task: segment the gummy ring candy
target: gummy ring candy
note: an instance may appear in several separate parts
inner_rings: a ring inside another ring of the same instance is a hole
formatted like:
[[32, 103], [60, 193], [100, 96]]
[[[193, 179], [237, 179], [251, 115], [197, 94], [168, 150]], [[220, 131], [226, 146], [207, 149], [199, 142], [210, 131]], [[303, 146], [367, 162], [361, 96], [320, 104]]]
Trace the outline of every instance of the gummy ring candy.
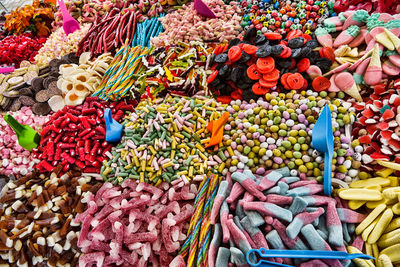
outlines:
[[306, 71], [310, 66], [310, 60], [306, 58], [304, 58], [300, 60], [297, 64], [297, 68], [299, 73]]
[[247, 69], [247, 73], [248, 77], [252, 80], [259, 80], [262, 76], [258, 70], [256, 65], [254, 64], [252, 65]]
[[286, 73], [282, 75], [280, 81], [284, 88], [288, 90], [291, 89], [288, 83], [287, 82], [287, 78], [292, 74], [290, 73]]
[[318, 76], [313, 80], [312, 85], [313, 89], [318, 92], [322, 91], [326, 91], [331, 85], [331, 84], [330, 80], [324, 77], [320, 76]]
[[273, 70], [275, 66], [275, 62], [273, 58], [271, 57], [266, 57], [264, 58], [258, 58], [256, 63], [258, 70], [262, 73], [267, 73]]
[[238, 46], [233, 46], [229, 49], [228, 53], [228, 57], [232, 63], [233, 62], [234, 62], [240, 59], [242, 55], [242, 52], [240, 47]]
[[231, 96], [232, 99], [237, 100], [242, 99], [242, 90], [238, 89], [234, 91], [233, 91], [230, 96]]
[[248, 44], [244, 44], [242, 48], [247, 54], [254, 55], [256, 54], [258, 47], [257, 47], [253, 45]]
[[291, 56], [292, 52], [292, 50], [288, 47], [285, 46], [284, 49], [279, 56], [282, 58], [287, 58]]
[[273, 32], [266, 32], [268, 33], [264, 33], [264, 35], [267, 39], [272, 40], [278, 40], [282, 39], [282, 37], [279, 33]]
[[302, 88], [304, 84], [304, 79], [302, 75], [298, 73], [293, 73], [295, 74], [290, 74], [287, 78], [287, 83], [291, 89], [297, 90]]
[[271, 90], [268, 88], [262, 87], [258, 81], [257, 83], [255, 83], [252, 87], [252, 92], [257, 95], [263, 95], [269, 92]]
[[277, 81], [271, 81], [273, 82], [266, 81], [262, 79], [260, 79], [259, 84], [263, 87], [267, 88], [271, 88], [277, 85]]
[[280, 74], [279, 70], [278, 69], [274, 69], [270, 72], [265, 74], [263, 74], [262, 79], [268, 82], [274, 82], [278, 80], [279, 80]]

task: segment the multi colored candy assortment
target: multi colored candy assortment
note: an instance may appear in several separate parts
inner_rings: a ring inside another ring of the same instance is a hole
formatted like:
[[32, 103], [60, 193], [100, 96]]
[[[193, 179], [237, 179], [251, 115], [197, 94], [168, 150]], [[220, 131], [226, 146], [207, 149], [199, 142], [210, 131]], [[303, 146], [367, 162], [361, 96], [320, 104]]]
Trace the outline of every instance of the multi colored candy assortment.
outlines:
[[231, 2], [228, 6], [221, 0], [213, 0], [208, 2], [210, 8], [214, 11], [216, 18], [210, 19], [205, 19], [196, 12], [193, 7], [193, 3], [186, 4], [180, 9], [175, 12], [170, 13], [160, 19], [163, 25], [165, 31], [157, 37], [152, 39], [152, 44], [158, 47], [174, 45], [184, 42], [187, 43], [191, 41], [208, 42], [225, 42], [229, 41], [239, 34], [240, 30], [240, 20], [241, 10], [236, 2]]
[[112, 181], [119, 184], [126, 179], [134, 179], [139, 181], [158, 185], [163, 181], [172, 182], [176, 180], [187, 183], [192, 180], [201, 181], [210, 169], [223, 170], [223, 165], [217, 166], [226, 156], [221, 152], [214, 156], [206, 150], [207, 146], [203, 140], [209, 137], [212, 141], [214, 137], [207, 135], [207, 126], [212, 120], [216, 125], [225, 108], [212, 99], [197, 99], [169, 97], [162, 101], [142, 101], [137, 107], [135, 113], [131, 113], [129, 119], [125, 121], [125, 136], [121, 144], [107, 154], [109, 158], [102, 169], [102, 174], [106, 181]]
[[[67, 9], [81, 26], [68, 35], [68, 16], [60, 11], [58, 0], [47, 0], [43, 4], [36, 0], [33, 5], [41, 11], [34, 15], [29, 5], [12, 12], [5, 31], [1, 31], [0, 76], [0, 266], [112, 266], [229, 267], [253, 265], [272, 250], [304, 250], [302, 259], [279, 257], [262, 258], [280, 266], [329, 266], [390, 267], [399, 265], [400, 233], [400, 113], [400, 3], [396, 0], [377, 1], [339, 0], [304, 1], [244, 0], [239, 2], [216, 0], [98, 0], [90, 1], [66, 0]], [[355, 253], [364, 253], [363, 257], [350, 260], [321, 257], [312, 259], [308, 250]], [[52, 30], [48, 27], [53, 20], [47, 14], [57, 10]], [[252, 251], [258, 249], [261, 254], [257, 257]], [[35, 36], [50, 36], [48, 40]]]
[[218, 96], [218, 100], [228, 103], [233, 99], [247, 100], [256, 99], [260, 96], [264, 95], [272, 90], [304, 90], [312, 88], [316, 91], [323, 91], [329, 88], [330, 84], [329, 80], [321, 75], [329, 70], [332, 64], [333, 59], [312, 50], [319, 45], [315, 40], [311, 39], [298, 30], [293, 30], [288, 34], [287, 41], [282, 40], [282, 36], [278, 33], [264, 33], [257, 34], [256, 28], [250, 28], [245, 34], [242, 41], [237, 38], [231, 41], [227, 47], [225, 47], [223, 53], [215, 53], [214, 62], [216, 63], [213, 67], [215, 70], [208, 78], [209, 85], [213, 88], [214, 94]]
[[[17, 141], [17, 137], [14, 132], [8, 124], [4, 121], [3, 116], [0, 115], [0, 132], [1, 130], [0, 139], [1, 162], [0, 169], [0, 173], [6, 175], [17, 174], [26, 175], [33, 170], [34, 165], [35, 161], [30, 152], [24, 149], [18, 145]], [[34, 115], [31, 108], [27, 107], [23, 107], [20, 111], [10, 113], [19, 123], [30, 125], [34, 130], [40, 131], [42, 126], [48, 121], [47, 117], [38, 116]]]
[[263, 33], [270, 32], [278, 32], [281, 34], [285, 34], [291, 30], [300, 30], [309, 35], [327, 18], [335, 14], [333, 11], [333, 5], [334, 1], [328, 1], [324, 0], [320, 1], [299, 1], [297, 0], [292, 2], [282, 1], [258, 1], [249, 0], [241, 2], [241, 5], [244, 9], [246, 14], [242, 18], [241, 26], [245, 28], [251, 27], [255, 28]]

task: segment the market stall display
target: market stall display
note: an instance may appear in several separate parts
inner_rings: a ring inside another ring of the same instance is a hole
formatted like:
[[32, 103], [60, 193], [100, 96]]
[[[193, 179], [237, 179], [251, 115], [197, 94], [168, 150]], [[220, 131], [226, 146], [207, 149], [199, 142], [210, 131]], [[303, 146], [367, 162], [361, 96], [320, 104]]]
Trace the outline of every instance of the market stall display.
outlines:
[[78, 30], [66, 36], [57, 0], [36, 0], [31, 3], [0, 17], [0, 266], [129, 266], [210, 267], [260, 266], [259, 262], [281, 266], [392, 267], [400, 264], [400, 186], [400, 2], [396, 0], [379, 1], [339, 0], [304, 1], [244, 0], [239, 2], [215, 0], [111, 0], [66, 0], [66, 9], [79, 24]]

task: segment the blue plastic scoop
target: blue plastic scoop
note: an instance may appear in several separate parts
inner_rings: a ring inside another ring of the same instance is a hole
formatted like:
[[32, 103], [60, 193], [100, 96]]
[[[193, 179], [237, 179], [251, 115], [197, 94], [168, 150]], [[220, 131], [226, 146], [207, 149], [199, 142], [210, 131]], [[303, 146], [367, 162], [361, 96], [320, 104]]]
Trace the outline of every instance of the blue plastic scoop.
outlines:
[[[351, 260], [357, 258], [365, 259], [366, 260], [373, 259], [375, 258], [365, 254], [360, 253], [350, 254], [346, 252], [340, 251], [331, 251], [309, 250], [273, 250], [275, 249], [268, 250], [264, 248], [258, 249], [253, 249], [248, 252], [246, 256], [247, 261], [249, 265], [254, 266], [259, 266], [263, 267], [272, 266], [278, 266], [291, 267], [291, 265], [282, 264], [262, 259], [265, 258], [293, 258], [322, 259]], [[250, 260], [252, 253], [260, 260], [255, 263]]]
[[332, 164], [333, 150], [334, 146], [333, 139], [333, 132], [332, 125], [331, 112], [328, 104], [326, 104], [312, 130], [312, 144], [314, 148], [320, 152], [325, 153], [324, 162], [324, 195], [331, 195]]
[[104, 118], [106, 126], [106, 141], [109, 142], [118, 142], [121, 140], [122, 136], [123, 126], [113, 119], [112, 116], [111, 110], [108, 108], [105, 109]]

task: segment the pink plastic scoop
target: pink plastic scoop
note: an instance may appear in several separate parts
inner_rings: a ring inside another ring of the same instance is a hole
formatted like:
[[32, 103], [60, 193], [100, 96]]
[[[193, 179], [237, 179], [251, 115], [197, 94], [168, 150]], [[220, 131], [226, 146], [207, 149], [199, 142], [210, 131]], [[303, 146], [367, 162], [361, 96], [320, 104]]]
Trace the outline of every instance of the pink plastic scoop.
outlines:
[[201, 15], [208, 18], [217, 18], [213, 11], [201, 0], [194, 0], [194, 9]]
[[79, 24], [69, 13], [67, 9], [63, 0], [57, 0], [62, 13], [63, 19], [63, 29], [66, 35], [68, 35], [80, 29], [80, 25]]

